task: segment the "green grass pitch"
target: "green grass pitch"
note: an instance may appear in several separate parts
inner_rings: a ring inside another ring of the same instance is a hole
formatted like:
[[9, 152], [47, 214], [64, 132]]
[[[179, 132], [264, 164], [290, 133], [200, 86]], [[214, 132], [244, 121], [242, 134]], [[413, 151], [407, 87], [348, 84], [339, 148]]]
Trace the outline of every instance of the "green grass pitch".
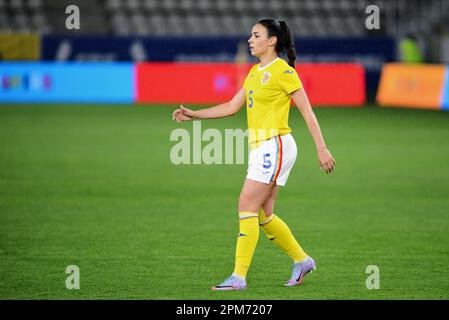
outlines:
[[[302, 287], [283, 288], [291, 270], [290, 259], [269, 242], [262, 232], [248, 278], [248, 289], [240, 292], [211, 292], [210, 287], [220, 282], [232, 272], [236, 237], [238, 232], [237, 201], [246, 172], [246, 165], [172, 165], [169, 158], [170, 149], [175, 143], [169, 140], [170, 131], [179, 127], [192, 131], [192, 123], [178, 124], [170, 120], [173, 107], [167, 106], [20, 105], [0, 106], [0, 299], [449, 299], [449, 112], [381, 108], [372, 106], [361, 108], [315, 108], [327, 144], [338, 162], [335, 172], [328, 176], [319, 169], [313, 142], [298, 111], [292, 108], [290, 122], [299, 150], [298, 158], [287, 185], [279, 194], [275, 212], [287, 222], [303, 247], [317, 262], [318, 270], [306, 278]], [[203, 128], [246, 128], [246, 115], [241, 111], [236, 117], [201, 122]], [[65, 286], [67, 265], [77, 265], [80, 270], [80, 290], [68, 290]], [[368, 290], [365, 285], [369, 264], [380, 268], [380, 290]]]

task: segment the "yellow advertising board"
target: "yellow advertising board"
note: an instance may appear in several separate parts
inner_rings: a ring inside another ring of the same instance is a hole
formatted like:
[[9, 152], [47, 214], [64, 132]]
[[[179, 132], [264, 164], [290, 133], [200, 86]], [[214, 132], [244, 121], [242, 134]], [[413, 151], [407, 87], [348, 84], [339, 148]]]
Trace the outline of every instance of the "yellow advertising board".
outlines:
[[40, 37], [38, 34], [28, 33], [0, 33], [0, 61], [25, 61], [30, 60], [32, 61], [40, 59]]

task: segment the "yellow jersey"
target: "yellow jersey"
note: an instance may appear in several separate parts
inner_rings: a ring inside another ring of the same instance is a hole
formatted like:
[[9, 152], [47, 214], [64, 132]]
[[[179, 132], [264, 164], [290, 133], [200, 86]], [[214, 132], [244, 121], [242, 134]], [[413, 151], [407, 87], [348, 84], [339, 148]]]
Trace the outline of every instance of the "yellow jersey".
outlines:
[[249, 142], [251, 149], [259, 146], [262, 142], [269, 139], [274, 136], [287, 134], [292, 131], [288, 124], [288, 120], [291, 103], [291, 94], [297, 90], [303, 87], [302, 83], [295, 69], [288, 65], [286, 61], [278, 57], [269, 64], [261, 68], [260, 63], [253, 66], [250, 70], [244, 82], [243, 86], [246, 92], [247, 112], [247, 117], [249, 133]]

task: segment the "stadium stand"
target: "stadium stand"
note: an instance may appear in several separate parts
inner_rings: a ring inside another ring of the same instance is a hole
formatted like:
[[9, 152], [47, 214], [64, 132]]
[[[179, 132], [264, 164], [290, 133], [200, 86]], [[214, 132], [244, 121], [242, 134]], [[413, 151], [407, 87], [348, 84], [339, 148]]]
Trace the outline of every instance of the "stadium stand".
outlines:
[[442, 0], [426, 0], [423, 6], [424, 0], [400, 0], [396, 1], [378, 0], [372, 1], [362, 0], [192, 0], [20, 0], [0, 0], [0, 31], [52, 33], [58, 34], [72, 32], [65, 28], [65, 9], [68, 4], [75, 4], [79, 6], [82, 19], [80, 33], [119, 35], [241, 35], [258, 19], [269, 17], [287, 20], [297, 36], [370, 36], [369, 32], [364, 26], [365, 8], [371, 4], [379, 6], [382, 15], [382, 31], [386, 34], [401, 37], [411, 30], [423, 34], [430, 33], [437, 22], [449, 28], [449, 2]]

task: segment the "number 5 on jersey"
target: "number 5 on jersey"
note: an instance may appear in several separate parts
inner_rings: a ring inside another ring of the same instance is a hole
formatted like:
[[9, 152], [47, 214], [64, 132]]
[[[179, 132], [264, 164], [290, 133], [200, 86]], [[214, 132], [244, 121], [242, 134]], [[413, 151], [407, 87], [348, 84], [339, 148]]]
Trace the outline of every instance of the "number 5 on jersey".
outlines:
[[255, 91], [251, 90], [249, 92], [248, 99], [250, 103], [249, 103], [248, 107], [251, 108], [252, 108], [252, 107], [254, 103], [252, 95], [254, 92]]

